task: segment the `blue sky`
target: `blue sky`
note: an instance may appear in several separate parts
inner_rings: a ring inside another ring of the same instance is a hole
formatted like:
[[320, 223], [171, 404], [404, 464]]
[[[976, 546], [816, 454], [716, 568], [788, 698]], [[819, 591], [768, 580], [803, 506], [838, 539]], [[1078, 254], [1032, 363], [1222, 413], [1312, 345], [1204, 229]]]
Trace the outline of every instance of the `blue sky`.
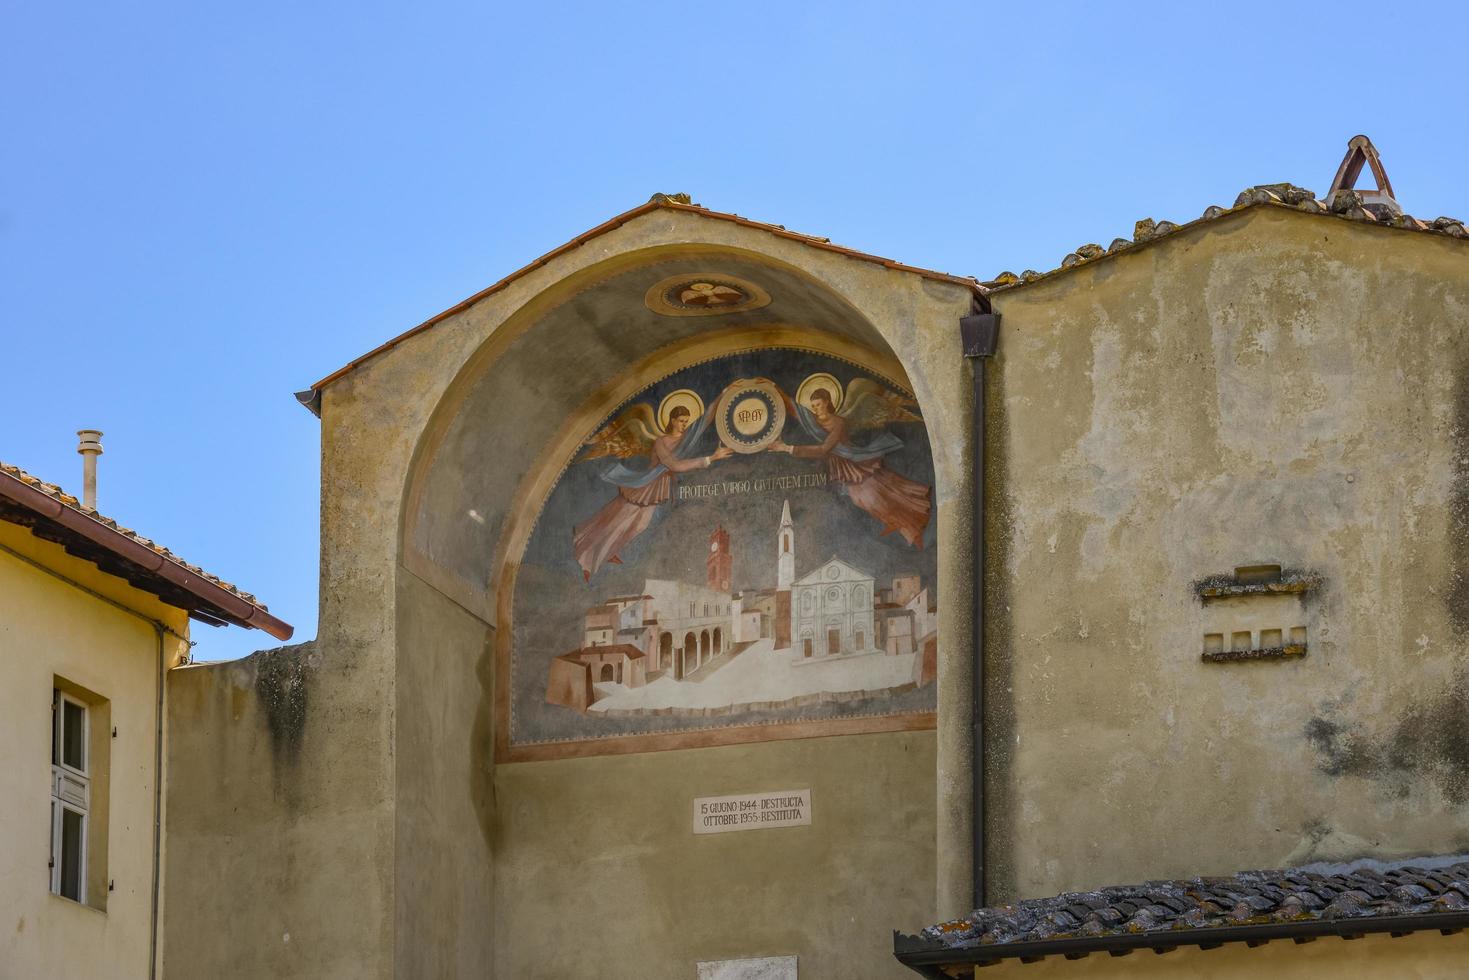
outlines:
[[[989, 277], [1003, 269], [1050, 268], [1078, 244], [1129, 235], [1138, 217], [1188, 221], [1251, 184], [1287, 180], [1324, 192], [1351, 135], [1366, 131], [1380, 149], [1400, 200], [1412, 214], [1469, 216], [1464, 60], [1469, 4], [1055, 4], [823, 3], [663, 4], [27, 3], [0, 1], [0, 294], [7, 409], [0, 421], [0, 458], [73, 489], [80, 483], [74, 429], [92, 425], [106, 430], [99, 491], [103, 511], [261, 597], [305, 639], [315, 635], [318, 546], [318, 424], [291, 395], [344, 363], [656, 191], [689, 191], [698, 202], [938, 270]], [[196, 627], [197, 657], [223, 660], [274, 643], [261, 632]]]

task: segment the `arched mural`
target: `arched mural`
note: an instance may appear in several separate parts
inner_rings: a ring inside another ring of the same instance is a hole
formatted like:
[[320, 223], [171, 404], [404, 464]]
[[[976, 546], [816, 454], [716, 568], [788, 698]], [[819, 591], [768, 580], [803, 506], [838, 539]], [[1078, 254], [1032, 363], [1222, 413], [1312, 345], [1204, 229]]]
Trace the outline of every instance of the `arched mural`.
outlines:
[[867, 364], [810, 349], [764, 348], [734, 350], [660, 377], [577, 435], [579, 446], [540, 505], [512, 577], [508, 628], [502, 636], [502, 669], [509, 667], [509, 749], [537, 747], [536, 757], [586, 753], [614, 741], [621, 751], [710, 744], [709, 732], [767, 725], [768, 738], [929, 726], [933, 720], [938, 605], [932, 458], [920, 408], [908, 391]]

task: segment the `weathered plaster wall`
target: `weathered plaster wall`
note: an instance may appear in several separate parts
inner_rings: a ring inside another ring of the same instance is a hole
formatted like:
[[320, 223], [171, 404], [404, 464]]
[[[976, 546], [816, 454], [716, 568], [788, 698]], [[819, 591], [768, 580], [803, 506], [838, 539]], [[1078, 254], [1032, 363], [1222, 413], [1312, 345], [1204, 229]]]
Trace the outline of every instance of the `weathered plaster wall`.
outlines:
[[[991, 403], [989, 622], [991, 842], [997, 899], [1114, 883], [1333, 859], [1460, 851], [1469, 841], [1469, 758], [1465, 596], [1469, 594], [1469, 250], [1459, 241], [1259, 207], [994, 298], [1003, 323]], [[1310, 653], [1299, 662], [1201, 664], [1203, 613], [1190, 582], [1262, 560], [1318, 572], [1325, 583], [1303, 601]]]
[[395, 918], [394, 961], [398, 978], [485, 976], [495, 948], [495, 920], [486, 914], [493, 900], [491, 731], [484, 709], [492, 696], [491, 631], [480, 621], [404, 570], [397, 580], [397, 630], [402, 651], [396, 688], [396, 716], [403, 721], [396, 731]]
[[[153, 835], [159, 639], [151, 620], [187, 636], [185, 614], [14, 525], [0, 524], [0, 666], [0, 716], [8, 725], [0, 746], [0, 861], [0, 978], [48, 977], [147, 978], [152, 922]], [[106, 828], [102, 835], [91, 834], [86, 906], [49, 893], [51, 698], [57, 677], [106, 699], [105, 709], [91, 711], [91, 821]], [[30, 564], [26, 559], [123, 605], [123, 610]], [[163, 654], [169, 663], [181, 656], [184, 644], [166, 635]], [[107, 769], [99, 768], [104, 748]]]
[[[563, 330], [533, 334], [537, 324], [579, 287], [669, 251], [734, 254], [789, 266], [896, 353], [922, 405], [938, 472], [936, 521], [943, 539], [967, 542], [967, 370], [958, 354], [957, 317], [970, 309], [969, 292], [729, 223], [678, 212], [654, 212], [600, 236], [391, 348], [325, 388], [322, 406], [323, 483], [320, 634], [315, 644], [179, 673], [171, 685], [174, 723], [191, 734], [171, 751], [171, 806], [191, 815], [173, 839], [170, 881], [186, 911], [170, 919], [166, 962], [173, 976], [354, 977], [484, 975], [491, 958], [502, 978], [556, 975], [541, 964], [605, 965], [610, 948], [650, 976], [691, 976], [695, 959], [800, 950], [812, 975], [870, 975], [895, 920], [912, 926], [933, 919], [936, 866], [967, 866], [967, 779], [935, 787], [935, 753], [961, 760], [965, 714], [952, 732], [878, 735], [490, 768], [493, 677], [485, 658], [494, 615], [458, 550], [421, 532], [405, 506], [430, 499], [435, 520], [483, 505], [503, 514], [515, 482], [466, 485], [476, 500], [418, 485], [469, 392], [526, 336], [577, 364], [601, 349], [626, 360], [604, 363], [605, 375], [573, 379], [594, 386], [654, 348], [621, 320], [573, 316]], [[697, 793], [791, 788], [798, 784], [816, 792], [813, 827], [692, 839], [690, 802]], [[531, 372], [506, 391], [500, 467], [514, 475], [536, 458], [523, 424], [573, 412], [579, 399]], [[941, 618], [940, 714], [965, 707], [968, 623], [957, 614]], [[285, 743], [272, 743], [269, 709], [256, 684], [267, 658], [284, 658], [272, 675], [294, 677], [304, 692]], [[963, 609], [968, 549], [948, 546], [938, 555], [940, 592]], [[218, 882], [261, 881], [246, 898], [207, 894]], [[742, 897], [734, 906], [719, 901], [719, 884]]]
[[1255, 949], [1236, 942], [1211, 950], [1185, 946], [1161, 956], [1145, 949], [1120, 958], [1097, 953], [1075, 962], [1055, 955], [1031, 965], [1010, 959], [979, 971], [976, 976], [1006, 980], [1118, 980], [1253, 980], [1262, 976], [1278, 980], [1318, 980], [1323, 977], [1344, 980], [1391, 978], [1398, 980], [1454, 980], [1464, 975], [1464, 965], [1469, 954], [1469, 933], [1445, 937], [1433, 929], [1394, 939], [1386, 934], [1371, 934], [1356, 940], [1325, 938], [1301, 946], [1289, 941], [1276, 941]]
[[[649, 977], [692, 975], [696, 960], [798, 952], [812, 976], [881, 970], [892, 921], [917, 922], [933, 912], [938, 840], [933, 733], [819, 739], [622, 757], [498, 765], [492, 783], [480, 782], [489, 756], [470, 758], [471, 783], [453, 788], [477, 802], [477, 820], [408, 825], [400, 808], [400, 910], [411, 919], [427, 908], [470, 910], [447, 890], [455, 881], [426, 875], [416, 901], [406, 901], [403, 835], [477, 854], [480, 832], [492, 832], [494, 898], [482, 926], [493, 945], [497, 977], [551, 976], [585, 963], [589, 948], [605, 963], [634, 964]], [[845, 303], [812, 301], [795, 315], [778, 309], [780, 323], [836, 332], [844, 308], [860, 341], [892, 347], [921, 401], [939, 473], [937, 519], [944, 540], [968, 538], [954, 529], [965, 479], [967, 370], [958, 355], [957, 319], [971, 303], [963, 288], [927, 283], [711, 220], [656, 214], [607, 237], [543, 277], [558, 301], [533, 298], [525, 310], [507, 302], [496, 323], [497, 294], [388, 354], [429, 373], [433, 361], [467, 364], [432, 421], [408, 482], [403, 579], [412, 574], [425, 582], [399, 592], [398, 757], [400, 787], [409, 763], [406, 734], [421, 725], [403, 690], [409, 669], [433, 672], [437, 685], [458, 682], [484, 698], [477, 711], [418, 743], [417, 753], [469, 745], [488, 753], [477, 727], [493, 723], [493, 677], [470, 672], [484, 644], [465, 637], [425, 652], [401, 619], [412, 602], [425, 624], [447, 595], [488, 623], [496, 614], [486, 598], [504, 515], [550, 434], [593, 392], [680, 335], [639, 331], [640, 289], [625, 289], [622, 306], [578, 294], [644, 263], [676, 262], [681, 242], [700, 242], [701, 261], [720, 268], [715, 242], [740, 249], [734, 262], [751, 262], [750, 253], [801, 267], [808, 296], [828, 290]], [[694, 838], [690, 824], [694, 796], [812, 786], [817, 814], [811, 828]], [[963, 609], [965, 549], [940, 552], [940, 591]], [[489, 338], [470, 357], [457, 352], [459, 331]], [[968, 637], [962, 614], [944, 619], [944, 637]], [[686, 335], [732, 326], [684, 321], [675, 325]], [[372, 364], [347, 380], [365, 400]], [[570, 289], [558, 284], [576, 276], [584, 260], [600, 263]], [[464, 418], [494, 421], [481, 431], [464, 431]], [[377, 398], [402, 398], [402, 391], [372, 387]]]
[[389, 977], [392, 920], [389, 877], [373, 857], [392, 842], [382, 823], [391, 788], [383, 786], [384, 761], [371, 755], [372, 742], [362, 734], [375, 723], [352, 671], [326, 663], [318, 646], [310, 642], [257, 653], [240, 661], [180, 668], [168, 675], [169, 742], [167, 795], [169, 826], [166, 882], [170, 912], [164, 922], [164, 972], [173, 979], [212, 976], [304, 978]]
[[[893, 922], [919, 921], [931, 912], [935, 867], [933, 782], [936, 740], [932, 731], [835, 737], [612, 757], [501, 765], [496, 768], [496, 978], [558, 977], [577, 974], [592, 957], [608, 975], [665, 980], [691, 979], [697, 961], [797, 954], [802, 978], [911, 976], [890, 957]], [[814, 821], [809, 827], [696, 836], [691, 833], [692, 799], [699, 796], [809, 787]]]

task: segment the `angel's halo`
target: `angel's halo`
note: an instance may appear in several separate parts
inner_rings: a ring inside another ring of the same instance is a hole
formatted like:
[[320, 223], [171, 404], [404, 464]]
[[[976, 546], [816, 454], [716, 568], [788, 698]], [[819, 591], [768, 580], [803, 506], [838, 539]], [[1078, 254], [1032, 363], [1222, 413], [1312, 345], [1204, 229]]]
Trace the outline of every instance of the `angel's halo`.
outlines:
[[795, 399], [798, 405], [805, 407], [809, 406], [810, 396], [816, 389], [825, 388], [831, 396], [832, 408], [834, 412], [839, 411], [844, 400], [845, 394], [843, 386], [832, 373], [818, 372], [807, 377], [798, 388]]
[[673, 391], [663, 398], [658, 407], [657, 418], [659, 429], [664, 432], [668, 431], [672, 409], [681, 406], [688, 408], [692, 421], [699, 419], [703, 415], [705, 408], [704, 402], [697, 393], [690, 389], [685, 388]]

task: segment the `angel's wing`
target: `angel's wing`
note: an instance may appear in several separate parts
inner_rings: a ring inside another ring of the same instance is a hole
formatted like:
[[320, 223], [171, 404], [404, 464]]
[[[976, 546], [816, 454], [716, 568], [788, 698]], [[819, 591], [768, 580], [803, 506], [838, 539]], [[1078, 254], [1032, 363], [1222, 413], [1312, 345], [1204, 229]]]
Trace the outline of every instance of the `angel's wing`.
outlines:
[[585, 442], [586, 449], [583, 458], [590, 459], [612, 456], [624, 458], [647, 454], [654, 441], [660, 433], [652, 406], [645, 403], [637, 403], [627, 408]]
[[885, 388], [871, 379], [859, 377], [853, 379], [847, 386], [839, 414], [848, 420], [852, 432], [884, 426], [894, 422], [921, 421], [920, 417], [909, 410], [910, 406], [917, 407], [915, 401]]

